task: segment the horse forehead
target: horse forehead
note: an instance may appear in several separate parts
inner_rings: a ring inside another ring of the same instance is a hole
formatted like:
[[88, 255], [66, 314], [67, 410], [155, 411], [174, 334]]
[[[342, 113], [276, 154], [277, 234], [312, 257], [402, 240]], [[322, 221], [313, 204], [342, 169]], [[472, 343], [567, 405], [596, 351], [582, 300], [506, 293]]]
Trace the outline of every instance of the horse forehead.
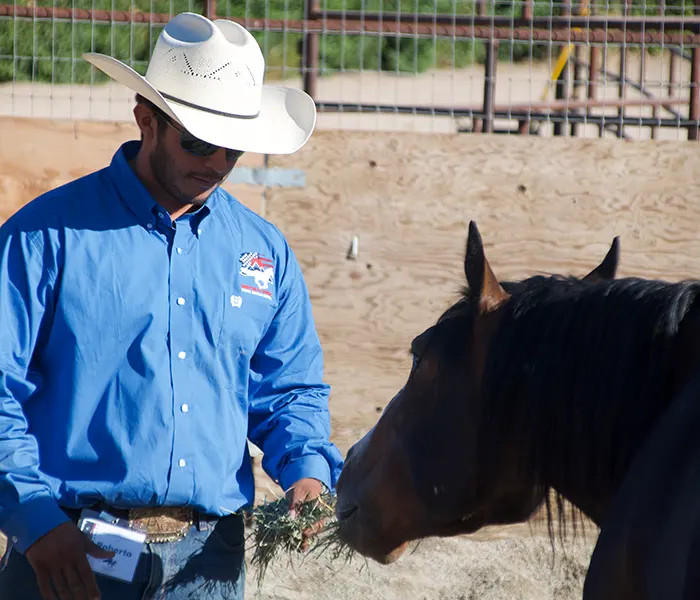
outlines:
[[[357, 442], [351, 447], [350, 451], [354, 453], [363, 453], [369, 443], [376, 428], [376, 424]], [[403, 387], [392, 399], [387, 405], [384, 410], [380, 420], [385, 418], [386, 413], [391, 406], [396, 402], [397, 398], [402, 394]]]
[[352, 446], [351, 451], [356, 452], [363, 453], [366, 448], [373, 433], [375, 428], [373, 426], [361, 439]]

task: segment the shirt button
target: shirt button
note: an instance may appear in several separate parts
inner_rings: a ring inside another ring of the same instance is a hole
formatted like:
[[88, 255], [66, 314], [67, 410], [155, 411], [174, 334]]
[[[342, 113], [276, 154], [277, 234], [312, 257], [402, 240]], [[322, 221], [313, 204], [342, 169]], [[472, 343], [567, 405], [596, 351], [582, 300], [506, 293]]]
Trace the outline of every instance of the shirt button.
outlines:
[[177, 254], [182, 254], [182, 249], [181, 247], [177, 247], [176, 250]]
[[146, 224], [147, 229], [149, 229], [149, 230], [153, 228], [153, 224], [149, 222], [149, 223]]
[[12, 542], [16, 544], [19, 541], [17, 536], [12, 536]]
[[187, 413], [189, 411], [189, 407], [187, 403], [185, 403], [181, 405], [181, 410], [183, 413]]
[[197, 231], [197, 235], [200, 236], [201, 236], [202, 232], [202, 230], [200, 227]]
[[180, 467], [184, 467], [186, 466], [186, 462], [185, 459], [181, 458], [180, 460], [179, 458], [178, 464]]
[[183, 306], [185, 304], [185, 300], [183, 297], [179, 297], [178, 299], [177, 297], [177, 303], [179, 306]]
[[185, 351], [180, 351], [178, 354], [178, 358], [180, 359], [184, 359], [186, 356], [187, 355]]

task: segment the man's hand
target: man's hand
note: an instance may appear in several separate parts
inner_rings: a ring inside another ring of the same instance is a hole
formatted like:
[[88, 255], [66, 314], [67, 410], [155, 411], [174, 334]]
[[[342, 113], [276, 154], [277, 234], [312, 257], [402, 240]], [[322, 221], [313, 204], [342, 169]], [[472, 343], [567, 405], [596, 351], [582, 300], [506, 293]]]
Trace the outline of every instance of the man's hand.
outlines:
[[56, 600], [57, 596], [61, 600], [100, 600], [100, 594], [94, 574], [87, 560], [87, 554], [100, 558], [110, 558], [114, 556], [113, 552], [104, 550], [95, 544], [71, 522], [66, 522], [51, 530], [27, 549], [25, 555], [36, 575], [38, 587], [44, 600]]
[[[289, 513], [293, 518], [297, 516], [297, 511], [301, 504], [314, 500], [320, 496], [324, 489], [324, 485], [318, 480], [311, 478], [305, 478], [299, 480], [288, 489], [286, 493], [286, 497], [289, 503]], [[326, 521], [322, 520], [305, 529], [302, 533], [303, 542], [302, 540], [301, 550], [304, 551], [308, 550], [310, 540], [321, 530]]]

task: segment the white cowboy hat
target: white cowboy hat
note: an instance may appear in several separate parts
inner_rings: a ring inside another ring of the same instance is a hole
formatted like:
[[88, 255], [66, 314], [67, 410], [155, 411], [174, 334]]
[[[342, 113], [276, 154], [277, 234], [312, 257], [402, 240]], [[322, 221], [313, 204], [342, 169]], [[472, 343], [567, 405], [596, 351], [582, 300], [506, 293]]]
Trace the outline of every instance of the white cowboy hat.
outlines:
[[315, 125], [316, 111], [313, 99], [301, 90], [263, 84], [265, 65], [259, 45], [250, 33], [239, 24], [228, 20], [210, 20], [195, 13], [181, 13], [173, 18], [164, 28], [159, 36], [144, 77], [125, 64], [109, 56], [96, 53], [84, 53], [83, 58], [115, 80], [146, 98], [197, 138], [221, 147], [266, 154], [285, 154], [294, 152], [307, 141]]

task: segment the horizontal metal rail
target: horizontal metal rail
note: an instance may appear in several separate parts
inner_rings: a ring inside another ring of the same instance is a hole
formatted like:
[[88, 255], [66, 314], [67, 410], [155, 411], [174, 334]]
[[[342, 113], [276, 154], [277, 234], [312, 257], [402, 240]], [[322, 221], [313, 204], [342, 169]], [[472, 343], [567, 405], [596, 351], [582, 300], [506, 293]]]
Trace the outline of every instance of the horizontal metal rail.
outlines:
[[[636, 126], [686, 128], [700, 128], [700, 121], [685, 118], [681, 119], [668, 118], [624, 116], [621, 120], [618, 115], [604, 115], [587, 112], [583, 113], [577, 109], [552, 111], [534, 111], [520, 107], [512, 108], [496, 107], [493, 113], [493, 118], [500, 119], [509, 119], [519, 121], [538, 121], [580, 123], [625, 125]], [[350, 114], [359, 113], [400, 114], [435, 116], [444, 116], [454, 118], [483, 118], [489, 115], [481, 108], [462, 107], [454, 108], [446, 107], [400, 106], [376, 104], [360, 104], [332, 102], [316, 102], [317, 109], [322, 112], [341, 112]]]
[[[528, 19], [503, 16], [484, 17], [480, 16], [410, 15], [363, 15], [345, 12], [331, 18], [336, 12], [312, 13], [312, 18], [301, 20], [288, 20], [228, 17], [254, 31], [340, 34], [351, 35], [388, 33], [429, 37], [449, 37], [532, 42], [550, 42], [612, 43], [689, 46], [700, 45], [700, 17], [535, 17]], [[136, 11], [113, 11], [0, 4], [0, 16], [23, 18], [97, 22], [166, 24], [172, 17], [166, 13], [143, 13]]]
[[366, 24], [373, 23], [398, 23], [411, 26], [416, 24], [427, 25], [457, 25], [526, 27], [539, 29], [578, 28], [593, 30], [602, 30], [613, 28], [640, 31], [664, 28], [674, 30], [685, 30], [700, 32], [700, 17], [675, 15], [663, 16], [583, 16], [577, 15], [555, 16], [536, 16], [528, 17], [497, 15], [492, 16], [396, 13], [371, 13], [356, 11], [327, 11], [314, 11], [311, 16], [316, 20], [329, 21], [343, 20], [349, 22]]
[[[614, 99], [600, 100], [585, 99], [577, 100], [558, 100], [550, 102], [534, 102], [527, 104], [514, 104], [507, 106], [495, 106], [493, 110], [504, 113], [511, 112], [526, 113], [530, 111], [536, 112], [541, 111], [560, 112], [576, 110], [598, 108], [641, 107], [660, 107], [668, 105], [687, 105], [687, 100], [679, 98], [658, 98], [626, 99], [612, 98]], [[317, 107], [321, 110], [326, 110], [354, 112], [401, 112], [408, 113], [416, 111], [422, 114], [441, 114], [474, 113], [480, 111], [480, 108], [464, 107], [395, 106], [389, 105], [343, 102], [327, 102], [317, 102]]]

